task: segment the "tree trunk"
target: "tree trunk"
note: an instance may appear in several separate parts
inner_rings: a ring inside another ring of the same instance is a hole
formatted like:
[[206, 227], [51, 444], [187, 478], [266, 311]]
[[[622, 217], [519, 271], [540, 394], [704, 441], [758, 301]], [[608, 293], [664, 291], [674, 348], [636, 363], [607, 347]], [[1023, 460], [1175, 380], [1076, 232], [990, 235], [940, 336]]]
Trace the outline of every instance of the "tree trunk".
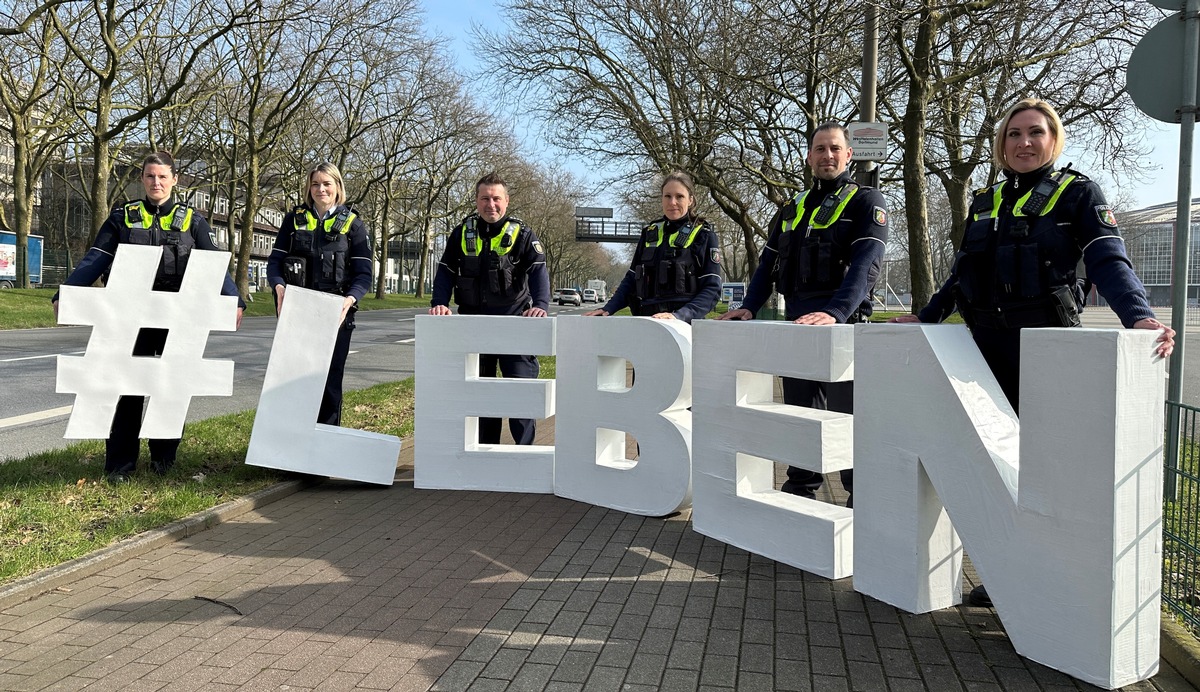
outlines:
[[936, 19], [927, 6], [920, 12], [920, 21], [912, 56], [908, 98], [903, 123], [904, 142], [903, 153], [903, 175], [911, 280], [912, 308], [914, 313], [927, 305], [934, 291], [928, 225], [925, 147], [926, 110], [931, 94], [931, 63]]
[[389, 254], [389, 241], [390, 213], [391, 201], [390, 184], [384, 188], [383, 203], [380, 218], [378, 222], [379, 232], [379, 270], [376, 289], [376, 299], [382, 300], [386, 292], [387, 263]]
[[16, 247], [16, 265], [15, 286], [19, 288], [29, 288], [28, 249], [28, 240], [32, 224], [32, 197], [29, 182], [27, 160], [30, 154], [27, 144], [27, 138], [14, 133], [13, 142], [13, 180]]
[[[254, 239], [254, 222], [259, 204], [256, 192], [259, 184], [260, 168], [260, 152], [256, 142], [252, 142], [247, 148], [246, 197], [240, 230], [236, 283], [239, 293], [244, 299], [248, 294], [249, 263]], [[233, 201], [231, 199], [231, 218]]]

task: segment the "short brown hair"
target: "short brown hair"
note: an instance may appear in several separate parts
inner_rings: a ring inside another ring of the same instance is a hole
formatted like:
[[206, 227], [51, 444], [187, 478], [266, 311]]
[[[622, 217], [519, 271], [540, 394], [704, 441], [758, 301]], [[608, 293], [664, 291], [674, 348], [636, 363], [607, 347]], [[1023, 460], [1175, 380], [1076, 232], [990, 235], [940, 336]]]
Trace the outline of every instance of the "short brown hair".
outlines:
[[475, 189], [476, 196], [478, 196], [480, 187], [485, 186], [499, 185], [504, 188], [506, 193], [508, 193], [508, 185], [506, 181], [500, 177], [498, 173], [494, 171], [488, 173], [479, 179], [476, 184]]
[[824, 131], [839, 131], [843, 137], [845, 143], [849, 146], [850, 138], [850, 134], [847, 127], [835, 121], [829, 121], [820, 125], [814, 130], [810, 145], [812, 144], [812, 139], [815, 139], [816, 135]]
[[1062, 152], [1065, 145], [1065, 131], [1059, 115], [1051, 104], [1043, 100], [1035, 98], [1025, 98], [1010, 107], [999, 124], [995, 133], [992, 152], [994, 165], [1000, 170], [1011, 171], [1012, 169], [1007, 163], [1004, 151], [1004, 142], [1006, 131], [1012, 118], [1017, 114], [1026, 110], [1037, 110], [1045, 116], [1051, 133], [1055, 137], [1055, 142], [1050, 161], [1052, 163], [1058, 159]]
[[175, 166], [175, 162], [171, 154], [165, 151], [158, 151], [148, 155], [143, 159], [142, 166], [143, 170], [148, 165], [163, 165], [168, 167], [173, 175], [176, 174]]
[[311, 186], [313, 176], [317, 173], [322, 173], [331, 177], [335, 182], [337, 189], [335, 196], [335, 206], [345, 204], [347, 197], [345, 191], [343, 176], [337, 166], [330, 162], [326, 161], [318, 164], [309, 171], [303, 191], [303, 197], [306, 203], [310, 208], [314, 206], [314, 202], [311, 195]]

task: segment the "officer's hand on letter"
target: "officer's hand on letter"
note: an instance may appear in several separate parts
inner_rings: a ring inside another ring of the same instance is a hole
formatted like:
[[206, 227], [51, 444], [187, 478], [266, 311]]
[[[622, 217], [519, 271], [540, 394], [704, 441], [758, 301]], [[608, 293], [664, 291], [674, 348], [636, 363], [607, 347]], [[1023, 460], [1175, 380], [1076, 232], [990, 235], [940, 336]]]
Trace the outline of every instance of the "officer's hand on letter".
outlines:
[[357, 302], [353, 296], [345, 296], [339, 324], [343, 324], [350, 310]]
[[921, 321], [916, 315], [908, 314], [893, 317], [888, 320], [889, 323], [918, 323]]
[[58, 307], [59, 309], [58, 301], [52, 301], [52, 307], [55, 319], [56, 323], [58, 319]]
[[753, 319], [753, 313], [747, 309], [741, 308], [730, 310], [716, 318], [718, 320], [748, 320]]
[[588, 311], [582, 314], [582, 316], [609, 316], [609, 313], [602, 309], [593, 309], [595, 310]]
[[279, 284], [274, 287], [274, 290], [276, 298], [276, 314], [277, 318], [281, 314], [282, 306], [284, 300], [285, 284]]
[[450, 315], [452, 314], [451, 310], [445, 305], [435, 305], [430, 308], [429, 313], [431, 315], [440, 315], [438, 316]]
[[240, 328], [242, 321], [244, 312], [244, 308], [239, 307], [237, 310], [237, 315], [236, 319], [235, 330]]
[[813, 312], [801, 316], [793, 321], [795, 324], [808, 325], [827, 325], [837, 323], [836, 318], [829, 314], [824, 312]]
[[651, 316], [655, 319], [666, 320], [673, 320], [677, 319], [673, 313], [667, 312], [660, 312], [662, 313], [657, 313]]
[[530, 317], [545, 317], [548, 315], [544, 309], [536, 307], [531, 307], [523, 312], [521, 316]]
[[1162, 333], [1156, 341], [1157, 345], [1155, 351], [1158, 355], [1165, 358], [1172, 353], [1174, 345], [1174, 337], [1176, 333], [1172, 328], [1165, 325], [1153, 318], [1146, 318], [1134, 323], [1133, 328], [1139, 329], [1162, 330]]

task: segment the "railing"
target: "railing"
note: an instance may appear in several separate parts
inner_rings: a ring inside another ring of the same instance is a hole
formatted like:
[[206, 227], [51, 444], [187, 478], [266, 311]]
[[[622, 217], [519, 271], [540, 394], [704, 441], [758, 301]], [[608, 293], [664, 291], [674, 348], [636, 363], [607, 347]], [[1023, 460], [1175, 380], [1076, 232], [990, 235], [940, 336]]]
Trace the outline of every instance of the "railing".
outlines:
[[1200, 432], [1200, 409], [1186, 405], [1167, 401], [1166, 412], [1169, 421], [1171, 416], [1178, 416], [1180, 435], [1177, 459], [1164, 458], [1163, 553], [1162, 597], [1164, 603], [1194, 635], [1200, 636]]

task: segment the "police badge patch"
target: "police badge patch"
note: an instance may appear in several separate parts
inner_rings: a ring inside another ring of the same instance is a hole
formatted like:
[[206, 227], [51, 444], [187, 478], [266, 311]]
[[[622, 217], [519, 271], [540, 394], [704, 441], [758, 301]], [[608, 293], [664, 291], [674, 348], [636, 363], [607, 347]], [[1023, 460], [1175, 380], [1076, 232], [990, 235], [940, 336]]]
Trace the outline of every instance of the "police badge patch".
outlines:
[[883, 208], [875, 206], [873, 210], [873, 219], [876, 224], [882, 226], [887, 226], [887, 212]]
[[535, 240], [532, 244], [535, 251], [539, 254], [545, 254], [543, 247], [540, 241]]
[[710, 248], [710, 258], [713, 263], [720, 264], [721, 262], [721, 256], [720, 249], [716, 248]]
[[1109, 205], [1097, 205], [1095, 209], [1101, 224], [1105, 226], [1114, 228], [1117, 227], [1117, 220], [1114, 213]]
[[212, 242], [214, 246], [219, 247], [219, 245], [215, 231], [210, 231], [209, 235]]

